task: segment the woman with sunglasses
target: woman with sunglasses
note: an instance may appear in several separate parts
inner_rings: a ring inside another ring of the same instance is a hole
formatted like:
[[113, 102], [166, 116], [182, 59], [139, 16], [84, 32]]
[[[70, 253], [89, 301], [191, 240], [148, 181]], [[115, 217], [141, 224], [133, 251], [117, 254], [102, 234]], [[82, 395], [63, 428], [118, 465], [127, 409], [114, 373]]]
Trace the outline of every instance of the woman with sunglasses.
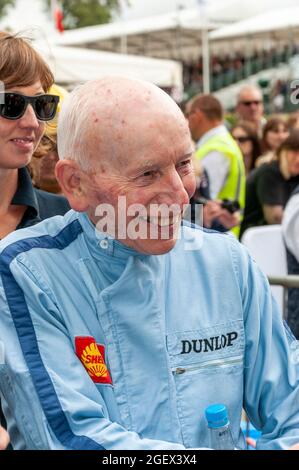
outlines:
[[[42, 220], [55, 215], [62, 215], [70, 209], [65, 197], [55, 195], [33, 188], [29, 172], [26, 167], [30, 161], [33, 153], [43, 134], [46, 122], [54, 118], [59, 100], [58, 96], [46, 94], [53, 83], [53, 75], [44, 61], [28, 42], [20, 37], [4, 32], [0, 32], [0, 240], [14, 230], [33, 225]], [[7, 440], [5, 433], [0, 426], [1, 435], [5, 444]], [[1, 415], [1, 402], [0, 405], [0, 422], [2, 422]]]
[[242, 153], [245, 167], [246, 177], [248, 176], [250, 172], [254, 169], [256, 160], [261, 153], [260, 143], [257, 132], [255, 128], [252, 123], [245, 121], [239, 121], [231, 130], [231, 134], [238, 144]]
[[42, 58], [25, 39], [5, 32], [0, 32], [0, 178], [0, 189], [1, 193], [0, 204], [0, 240], [14, 230], [34, 224], [46, 218], [59, 214], [63, 214], [70, 208], [65, 198], [42, 191], [33, 188], [29, 173], [26, 168], [43, 134], [46, 122], [54, 118], [59, 100], [58, 96], [46, 94], [53, 83], [53, 76], [49, 68]]

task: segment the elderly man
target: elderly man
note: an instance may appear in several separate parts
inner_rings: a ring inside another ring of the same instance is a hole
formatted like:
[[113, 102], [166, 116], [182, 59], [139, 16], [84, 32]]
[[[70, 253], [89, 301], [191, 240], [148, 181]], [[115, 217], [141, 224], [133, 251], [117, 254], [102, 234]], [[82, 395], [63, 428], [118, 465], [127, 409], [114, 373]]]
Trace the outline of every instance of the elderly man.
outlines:
[[261, 136], [263, 126], [264, 126], [266, 121], [263, 115], [264, 111], [263, 100], [261, 89], [256, 86], [252, 85], [244, 85], [239, 91], [237, 98], [236, 113], [237, 117], [241, 120], [248, 121], [252, 123], [256, 129], [259, 135]]
[[1, 242], [0, 339], [4, 342], [6, 363], [1, 368], [0, 385], [13, 447], [33, 449], [184, 449], [210, 446], [204, 413], [207, 405], [222, 402], [227, 406], [236, 445], [244, 446], [240, 425], [243, 405], [253, 423], [264, 433], [257, 447], [267, 449], [286, 448], [299, 442], [299, 389], [291, 347], [294, 339], [284, 327], [277, 308], [272, 301], [267, 281], [234, 237], [181, 225], [183, 209], [195, 187], [192, 165], [192, 145], [187, 123], [182, 113], [168, 95], [149, 83], [108, 77], [84, 85], [72, 93], [63, 106], [60, 118], [58, 136], [60, 160], [57, 164], [57, 177], [73, 209], [64, 217], [58, 216], [10, 236]]

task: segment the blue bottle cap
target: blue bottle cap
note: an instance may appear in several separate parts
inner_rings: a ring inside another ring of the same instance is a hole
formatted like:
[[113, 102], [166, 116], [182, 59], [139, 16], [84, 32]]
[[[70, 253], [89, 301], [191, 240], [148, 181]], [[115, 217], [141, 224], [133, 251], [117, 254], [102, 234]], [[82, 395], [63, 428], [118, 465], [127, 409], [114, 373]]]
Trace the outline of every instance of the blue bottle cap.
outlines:
[[218, 428], [227, 425], [229, 422], [227, 410], [225, 405], [221, 404], [214, 404], [209, 406], [208, 406], [205, 411], [205, 415], [208, 423], [209, 428]]

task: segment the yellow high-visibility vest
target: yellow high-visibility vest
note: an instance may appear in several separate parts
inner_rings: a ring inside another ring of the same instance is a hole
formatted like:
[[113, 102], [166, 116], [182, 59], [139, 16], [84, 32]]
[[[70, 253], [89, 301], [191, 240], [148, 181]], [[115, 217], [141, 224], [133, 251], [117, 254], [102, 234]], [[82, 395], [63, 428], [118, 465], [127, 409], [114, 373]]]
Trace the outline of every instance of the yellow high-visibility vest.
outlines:
[[[213, 152], [218, 152], [224, 155], [229, 161], [229, 170], [227, 179], [223, 187], [217, 195], [216, 199], [221, 199], [238, 200], [241, 210], [241, 218], [242, 220], [242, 215], [245, 205], [245, 196], [246, 180], [244, 163], [242, 154], [237, 144], [229, 133], [222, 134], [212, 137], [205, 143], [196, 150], [195, 157], [200, 160], [203, 160], [208, 153]], [[240, 230], [240, 226], [236, 226], [231, 231], [238, 237]]]

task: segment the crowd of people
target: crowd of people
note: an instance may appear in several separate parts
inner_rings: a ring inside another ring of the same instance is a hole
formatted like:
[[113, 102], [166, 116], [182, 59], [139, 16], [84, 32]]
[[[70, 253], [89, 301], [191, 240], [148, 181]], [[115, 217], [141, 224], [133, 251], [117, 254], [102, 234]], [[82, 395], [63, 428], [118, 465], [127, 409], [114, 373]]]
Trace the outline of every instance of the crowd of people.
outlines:
[[[285, 325], [266, 278], [238, 240], [247, 227], [283, 222], [291, 274], [299, 273], [298, 250], [299, 133], [297, 115], [286, 120], [279, 116], [265, 118], [261, 90], [250, 85], [241, 89], [237, 98], [236, 123], [231, 130], [225, 121], [223, 106], [213, 95], [197, 95], [188, 102], [184, 114], [168, 95], [150, 83], [121, 77], [109, 77], [88, 82], [68, 94], [54, 84], [53, 73], [28, 41], [17, 35], [0, 32], [0, 78], [6, 88], [0, 97], [0, 185], [2, 196], [0, 204], [0, 340], [5, 352], [0, 369], [0, 391], [3, 424], [9, 433], [13, 449], [48, 449], [117, 450], [131, 449], [176, 450], [210, 448], [204, 413], [208, 404], [225, 403], [230, 416], [232, 435], [237, 448], [245, 447], [240, 425], [243, 407], [253, 425], [262, 432], [257, 449], [288, 449], [299, 444], [299, 391], [298, 364], [293, 359], [292, 350], [298, 330], [298, 289], [289, 295], [289, 327]], [[195, 225], [184, 219], [184, 211], [191, 198]], [[7, 447], [9, 436], [0, 425], [0, 450]], [[209, 231], [198, 226], [197, 207], [203, 207], [203, 224]]]
[[[279, 47], [273, 47], [269, 49], [256, 49], [250, 54], [245, 54], [244, 51], [238, 50], [224, 53], [213, 54], [210, 61], [212, 90], [215, 91], [223, 87], [245, 78], [249, 75], [270, 68], [277, 67], [280, 63], [285, 62], [294, 55], [298, 54], [299, 50], [298, 43], [294, 42], [291, 44], [285, 44]], [[203, 82], [203, 61], [201, 55], [197, 61], [192, 60], [183, 62], [183, 70], [184, 86], [187, 96], [202, 92]], [[272, 90], [273, 107], [280, 111], [284, 103], [285, 95], [285, 87], [286, 85], [284, 81], [277, 81]]]

